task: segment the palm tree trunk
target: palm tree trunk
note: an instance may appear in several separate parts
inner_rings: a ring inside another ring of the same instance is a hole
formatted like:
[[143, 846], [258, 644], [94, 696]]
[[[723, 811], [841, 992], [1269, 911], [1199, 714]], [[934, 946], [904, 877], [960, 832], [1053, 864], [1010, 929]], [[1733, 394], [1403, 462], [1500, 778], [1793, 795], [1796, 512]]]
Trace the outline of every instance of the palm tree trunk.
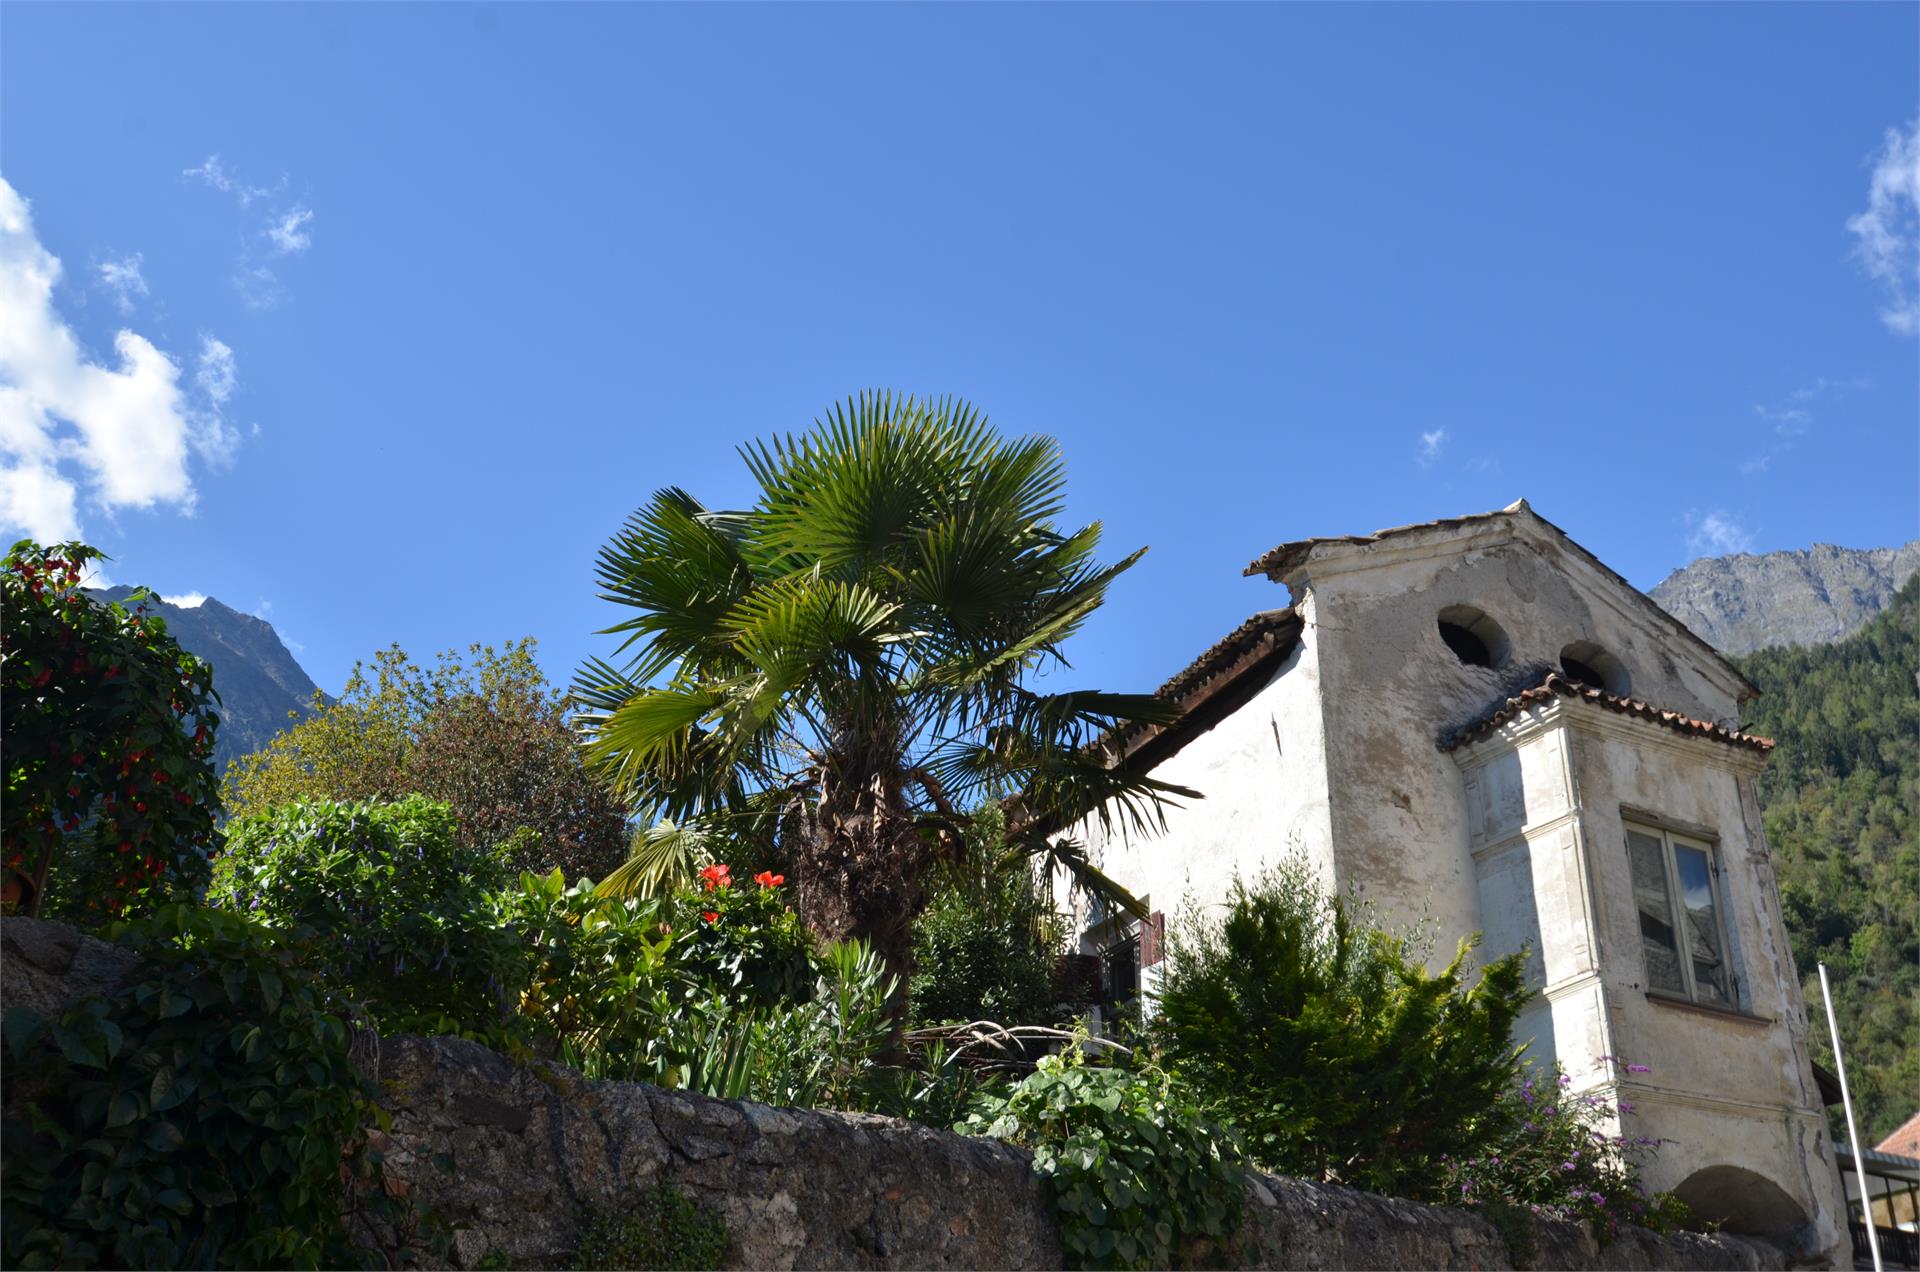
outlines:
[[907, 984], [912, 972], [912, 923], [922, 907], [924, 882], [934, 858], [896, 784], [875, 773], [860, 780], [828, 785], [812, 819], [813, 825], [795, 855], [802, 916], [814, 933], [831, 940], [860, 939], [871, 945], [898, 982], [891, 1003], [898, 1033], [903, 1032], [908, 1001]]

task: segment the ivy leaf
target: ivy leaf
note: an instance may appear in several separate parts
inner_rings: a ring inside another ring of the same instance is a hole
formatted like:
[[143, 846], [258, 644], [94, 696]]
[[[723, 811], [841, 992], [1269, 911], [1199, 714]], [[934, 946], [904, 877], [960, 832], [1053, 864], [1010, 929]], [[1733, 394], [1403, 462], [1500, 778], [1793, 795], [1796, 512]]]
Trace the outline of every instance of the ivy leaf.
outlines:
[[6, 1010], [0, 1022], [0, 1034], [4, 1035], [6, 1045], [16, 1059], [24, 1056], [27, 1050], [44, 1030], [46, 1023], [37, 1013], [28, 1008], [15, 1006]]
[[128, 1124], [140, 1118], [144, 1111], [142, 1099], [136, 1092], [122, 1091], [114, 1096], [109, 1105], [105, 1126], [109, 1129]]

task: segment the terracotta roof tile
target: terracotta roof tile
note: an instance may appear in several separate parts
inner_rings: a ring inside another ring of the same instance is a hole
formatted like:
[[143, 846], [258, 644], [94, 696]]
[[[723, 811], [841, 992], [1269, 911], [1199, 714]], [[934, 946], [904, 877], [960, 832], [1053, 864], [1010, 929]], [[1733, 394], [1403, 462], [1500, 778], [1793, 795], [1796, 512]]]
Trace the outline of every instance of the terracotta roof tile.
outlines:
[[1300, 624], [1297, 614], [1289, 608], [1256, 613], [1195, 658], [1188, 666], [1177, 673], [1156, 690], [1156, 696], [1176, 700], [1188, 695], [1222, 673], [1259, 644], [1264, 637], [1285, 632], [1297, 634]]
[[1136, 725], [1125, 728], [1117, 737], [1122, 753], [1130, 757], [1150, 742], [1158, 742], [1154, 763], [1215, 722], [1219, 713], [1202, 710], [1214, 703], [1231, 710], [1225, 695], [1248, 674], [1269, 666], [1297, 643], [1302, 627], [1300, 616], [1291, 608], [1256, 613], [1202, 653], [1155, 691], [1157, 696], [1181, 706], [1184, 716], [1170, 724], [1157, 726]]
[[1920, 1112], [1916, 1112], [1914, 1116], [1875, 1146], [1877, 1151], [1908, 1157], [1920, 1158]]
[[1439, 748], [1447, 752], [1483, 737], [1533, 706], [1543, 705], [1556, 697], [1578, 698], [1615, 712], [1656, 723], [1681, 733], [1710, 739], [1766, 753], [1774, 747], [1774, 741], [1655, 706], [1644, 700], [1614, 695], [1550, 672], [1542, 683], [1505, 699], [1480, 717], [1442, 737]]

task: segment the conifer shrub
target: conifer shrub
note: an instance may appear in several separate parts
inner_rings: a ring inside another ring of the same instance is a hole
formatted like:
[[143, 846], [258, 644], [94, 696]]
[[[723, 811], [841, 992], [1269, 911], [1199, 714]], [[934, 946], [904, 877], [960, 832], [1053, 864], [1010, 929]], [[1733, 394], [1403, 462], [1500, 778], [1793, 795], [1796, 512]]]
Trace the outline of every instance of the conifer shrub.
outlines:
[[1492, 1131], [1485, 1115], [1515, 1081], [1521, 1056], [1509, 1033], [1528, 996], [1518, 955], [1492, 960], [1472, 976], [1468, 941], [1437, 974], [1424, 969], [1419, 934], [1389, 932], [1348, 901], [1325, 892], [1311, 866], [1296, 856], [1249, 880], [1236, 879], [1217, 918], [1189, 911], [1174, 926], [1150, 1029], [1162, 1063], [1244, 1136], [1254, 1160], [1270, 1170], [1406, 1196], [1430, 1194], [1444, 1155], [1471, 1154]]

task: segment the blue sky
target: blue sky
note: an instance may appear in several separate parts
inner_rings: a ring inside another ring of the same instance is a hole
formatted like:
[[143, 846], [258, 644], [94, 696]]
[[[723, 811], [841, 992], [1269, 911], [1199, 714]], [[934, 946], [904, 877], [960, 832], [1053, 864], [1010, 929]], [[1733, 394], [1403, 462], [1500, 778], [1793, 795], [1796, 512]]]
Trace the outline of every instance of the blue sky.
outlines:
[[46, 533], [73, 526], [113, 555], [112, 580], [211, 596], [271, 618], [321, 685], [337, 690], [353, 661], [394, 640], [415, 653], [532, 633], [561, 681], [618, 615], [594, 598], [593, 553], [651, 489], [676, 483], [721, 506], [748, 499], [737, 442], [805, 425], [828, 402], [870, 385], [969, 397], [1007, 431], [1054, 433], [1068, 453], [1075, 516], [1105, 521], [1111, 554], [1152, 545], [1072, 652], [1078, 681], [1149, 687], [1282, 590], [1239, 571], [1273, 543], [1499, 507], [1521, 495], [1643, 588], [1703, 552], [1900, 543], [1920, 534], [1914, 202], [1920, 8], [1910, 5], [1538, 6], [64, 6], [13, 4], [0, 20], [0, 520]]

